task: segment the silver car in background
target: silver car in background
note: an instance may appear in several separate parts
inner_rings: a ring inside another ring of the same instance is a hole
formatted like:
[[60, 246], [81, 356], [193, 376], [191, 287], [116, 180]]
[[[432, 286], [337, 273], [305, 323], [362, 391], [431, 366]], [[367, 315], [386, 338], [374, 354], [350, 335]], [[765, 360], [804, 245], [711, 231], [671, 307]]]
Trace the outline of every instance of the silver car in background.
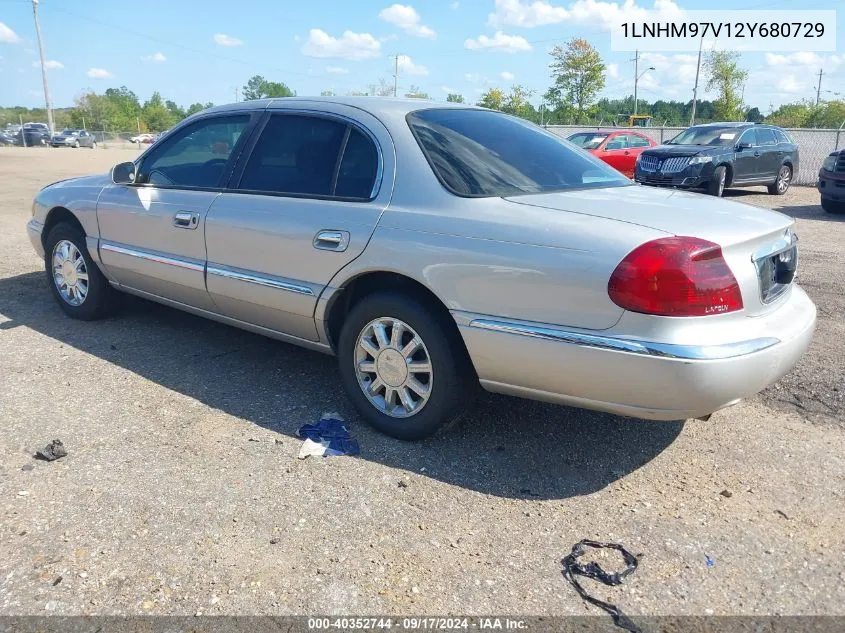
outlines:
[[33, 247], [44, 257], [50, 291], [70, 317], [90, 320], [107, 314], [120, 290], [258, 333], [337, 356], [341, 381], [361, 415], [379, 430], [402, 439], [424, 438], [466, 411], [479, 384], [491, 391], [654, 420], [702, 417], [760, 391], [790, 370], [810, 344], [816, 317], [814, 305], [794, 280], [799, 255], [792, 218], [775, 212], [696, 194], [637, 186], [600, 161], [530, 123], [496, 112], [459, 105], [392, 99], [330, 97], [251, 101], [209, 109], [185, 120], [133, 162], [116, 165], [109, 175], [78, 178], [49, 185], [37, 195], [28, 227]]
[[85, 147], [96, 149], [97, 143], [94, 137], [87, 130], [65, 129], [59, 133], [52, 136], [50, 143], [52, 147], [70, 147], [74, 148]]

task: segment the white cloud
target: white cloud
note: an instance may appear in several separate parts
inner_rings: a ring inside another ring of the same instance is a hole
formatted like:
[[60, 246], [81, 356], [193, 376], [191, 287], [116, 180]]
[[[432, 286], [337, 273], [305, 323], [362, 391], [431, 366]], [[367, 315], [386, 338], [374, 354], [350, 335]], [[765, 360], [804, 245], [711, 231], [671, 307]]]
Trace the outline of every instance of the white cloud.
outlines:
[[524, 37], [513, 35], [507, 35], [501, 31], [497, 31], [492, 38], [485, 35], [481, 35], [475, 39], [467, 39], [465, 42], [465, 48], [472, 50], [481, 50], [512, 53], [528, 51], [532, 50], [531, 46]]
[[162, 63], [167, 60], [166, 56], [162, 52], [157, 52], [151, 55], [146, 55], [141, 58], [144, 61], [150, 61], [158, 63]]
[[635, 0], [625, 0], [618, 2], [608, 2], [600, 0], [576, 0], [566, 7], [554, 5], [544, 0], [537, 0], [533, 2], [521, 0], [495, 0], [495, 11], [488, 16], [488, 24], [494, 27], [513, 26], [529, 28], [566, 22], [608, 29], [621, 23], [645, 19], [649, 10], [657, 14], [648, 17], [660, 19], [678, 18], [682, 12], [679, 6], [672, 0], [654, 0], [651, 8], [638, 5]]
[[419, 75], [428, 75], [429, 71], [427, 67], [413, 62], [411, 58], [403, 55], [399, 57], [399, 63], [398, 63], [400, 74]]
[[345, 68], [341, 67], [333, 66], [327, 66], [325, 69], [327, 73], [332, 74], [348, 74], [349, 70]]
[[[47, 60], [44, 65], [45, 68], [49, 70], [56, 69], [63, 69], [64, 65], [60, 62], [56, 60]], [[41, 66], [40, 62], [32, 62], [32, 66], [36, 68], [40, 68]]]
[[242, 45], [243, 41], [223, 33], [218, 33], [213, 36], [214, 42], [219, 45], [227, 47], [234, 47]]
[[21, 41], [20, 37], [9, 27], [5, 24], [0, 21], [0, 43], [15, 44]]
[[104, 69], [100, 68], [90, 68], [87, 72], [87, 77], [94, 79], [107, 79], [112, 77], [112, 74], [108, 71]]
[[606, 74], [608, 78], [615, 79], [619, 79], [619, 68], [618, 64], [614, 63], [610, 63], [606, 65]]
[[821, 56], [814, 52], [799, 52], [801, 51], [788, 54], [765, 53], [765, 57], [767, 66], [789, 66], [793, 67], [798, 66], [813, 68], [817, 71], [823, 67], [827, 70], [834, 71], [844, 61], [839, 55]]
[[477, 73], [466, 73], [464, 76], [466, 80], [467, 81], [473, 83], [477, 83], [481, 78], [479, 74]]
[[460, 4], [458, 0], [456, 0], [449, 5], [451, 9], [455, 10], [459, 8]]
[[443, 92], [447, 94], [458, 93], [456, 92], [458, 91], [451, 87], [444, 85], [443, 84], [440, 88], [442, 92]]
[[298, 35], [293, 35], [295, 36], [293, 38], [294, 42], [299, 42], [301, 41], [301, 37]]
[[431, 39], [436, 37], [435, 31], [429, 27], [422, 24], [420, 14], [410, 5], [393, 4], [380, 12], [378, 17], [383, 20], [393, 24], [413, 36]]
[[794, 75], [786, 75], [779, 79], [777, 86], [780, 91], [793, 94], [803, 92], [807, 90], [808, 86], [800, 84]]
[[369, 33], [356, 33], [348, 30], [343, 33], [342, 37], [338, 38], [333, 37], [321, 29], [311, 29], [307, 40], [301, 49], [302, 53], [308, 56], [322, 58], [336, 58], [352, 60], [363, 60], [378, 57], [381, 52], [381, 43]]
[[[650, 67], [654, 67], [654, 71], [646, 72], [639, 81], [638, 85], [646, 90], [666, 89], [667, 94], [677, 94], [675, 87], [680, 84], [687, 86], [691, 89], [695, 79], [697, 63], [697, 55], [683, 54], [668, 55], [657, 53], [640, 53], [640, 59], [639, 72], [641, 73]], [[633, 77], [633, 68], [631, 68], [631, 77]], [[619, 70], [617, 66], [617, 74]]]
[[503, 80], [510, 81], [515, 79], [515, 75], [511, 72], [507, 71], [500, 72], [500, 76]]

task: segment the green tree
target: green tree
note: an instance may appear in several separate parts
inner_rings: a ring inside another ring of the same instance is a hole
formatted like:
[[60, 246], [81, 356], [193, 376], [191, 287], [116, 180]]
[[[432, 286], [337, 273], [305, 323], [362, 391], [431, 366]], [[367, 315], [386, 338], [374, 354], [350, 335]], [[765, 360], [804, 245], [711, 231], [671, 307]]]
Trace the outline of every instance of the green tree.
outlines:
[[530, 120], [534, 120], [535, 111], [529, 100], [536, 91], [530, 90], [521, 85], [514, 85], [502, 100], [501, 111]]
[[820, 128], [839, 128], [845, 120], [845, 101], [841, 100], [833, 100], [825, 102], [814, 108], [806, 123], [807, 127]]
[[477, 105], [483, 107], [495, 110], [502, 110], [505, 98], [504, 92], [498, 88], [491, 88], [482, 94], [480, 99]]
[[275, 98], [296, 96], [295, 94], [285, 83], [268, 81], [262, 75], [255, 75], [249, 79], [242, 92], [244, 100], [252, 100], [266, 98]]
[[580, 122], [588, 107], [593, 104], [598, 94], [605, 86], [605, 66], [598, 51], [586, 39], [574, 38], [568, 41], [565, 47], [555, 46], [550, 54], [553, 58], [550, 68], [554, 83], [544, 97], [544, 101], [550, 104], [556, 110], [565, 104], [571, 106], [574, 111], [576, 119]]
[[705, 60], [704, 66], [705, 76], [707, 77], [706, 90], [718, 92], [718, 97], [713, 101], [715, 118], [721, 120], [732, 121], [744, 118], [742, 100], [740, 94], [742, 87], [748, 76], [748, 72], [738, 66], [739, 53], [728, 51], [712, 51]]
[[463, 95], [455, 93], [449, 93], [446, 100], [447, 102], [460, 103], [464, 103], [464, 99]]
[[149, 100], [145, 102], [142, 108], [142, 118], [148, 130], [159, 132], [163, 131], [169, 128], [177, 122], [173, 115], [166, 106], [160, 94], [156, 91], [152, 95]]
[[190, 116], [199, 112], [205, 109], [205, 106], [201, 103], [197, 102], [192, 104], [187, 108], [186, 112], [186, 116]]
[[760, 111], [758, 107], [751, 107], [746, 110], [745, 118], [747, 121], [754, 122], [763, 122], [764, 118]]
[[806, 101], [795, 103], [782, 105], [765, 119], [766, 123], [777, 125], [784, 127], [806, 127], [813, 112], [814, 106], [811, 102]]
[[138, 120], [141, 114], [141, 106], [137, 95], [125, 86], [121, 86], [119, 89], [110, 88], [105, 91], [103, 97], [111, 103], [113, 107], [110, 122], [114, 129], [121, 130], [134, 130], [137, 128]]
[[172, 100], [165, 100], [165, 106], [172, 116], [174, 121], [179, 122], [187, 116], [185, 109], [181, 107]]

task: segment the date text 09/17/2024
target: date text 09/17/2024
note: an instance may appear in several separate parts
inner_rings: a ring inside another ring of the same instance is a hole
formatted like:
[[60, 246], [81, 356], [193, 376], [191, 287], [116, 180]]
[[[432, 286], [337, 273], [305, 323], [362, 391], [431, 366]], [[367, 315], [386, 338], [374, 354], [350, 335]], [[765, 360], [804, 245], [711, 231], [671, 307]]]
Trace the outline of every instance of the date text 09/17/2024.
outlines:
[[496, 617], [476, 617], [472, 618], [462, 617], [439, 618], [435, 617], [408, 617], [402, 618], [380, 617], [333, 617], [315, 618], [308, 618], [308, 630], [386, 630], [393, 629], [413, 631], [428, 630], [524, 630], [528, 628], [527, 621], [518, 618]]

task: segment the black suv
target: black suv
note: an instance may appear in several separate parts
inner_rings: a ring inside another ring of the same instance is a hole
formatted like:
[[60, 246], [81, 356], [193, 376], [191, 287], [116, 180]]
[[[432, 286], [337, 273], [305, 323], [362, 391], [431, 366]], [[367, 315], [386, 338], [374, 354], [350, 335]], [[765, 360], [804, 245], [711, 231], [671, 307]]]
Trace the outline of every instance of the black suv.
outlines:
[[666, 143], [642, 152], [635, 166], [635, 180], [644, 184], [688, 188], [705, 188], [710, 195], [721, 196], [726, 187], [767, 185], [770, 194], [781, 195], [786, 192], [798, 167], [798, 147], [785, 131], [777, 127], [751, 123], [709, 123], [690, 127]]
[[825, 158], [819, 172], [817, 186], [821, 196], [821, 204], [824, 210], [830, 213], [845, 213], [845, 149], [833, 152]]

